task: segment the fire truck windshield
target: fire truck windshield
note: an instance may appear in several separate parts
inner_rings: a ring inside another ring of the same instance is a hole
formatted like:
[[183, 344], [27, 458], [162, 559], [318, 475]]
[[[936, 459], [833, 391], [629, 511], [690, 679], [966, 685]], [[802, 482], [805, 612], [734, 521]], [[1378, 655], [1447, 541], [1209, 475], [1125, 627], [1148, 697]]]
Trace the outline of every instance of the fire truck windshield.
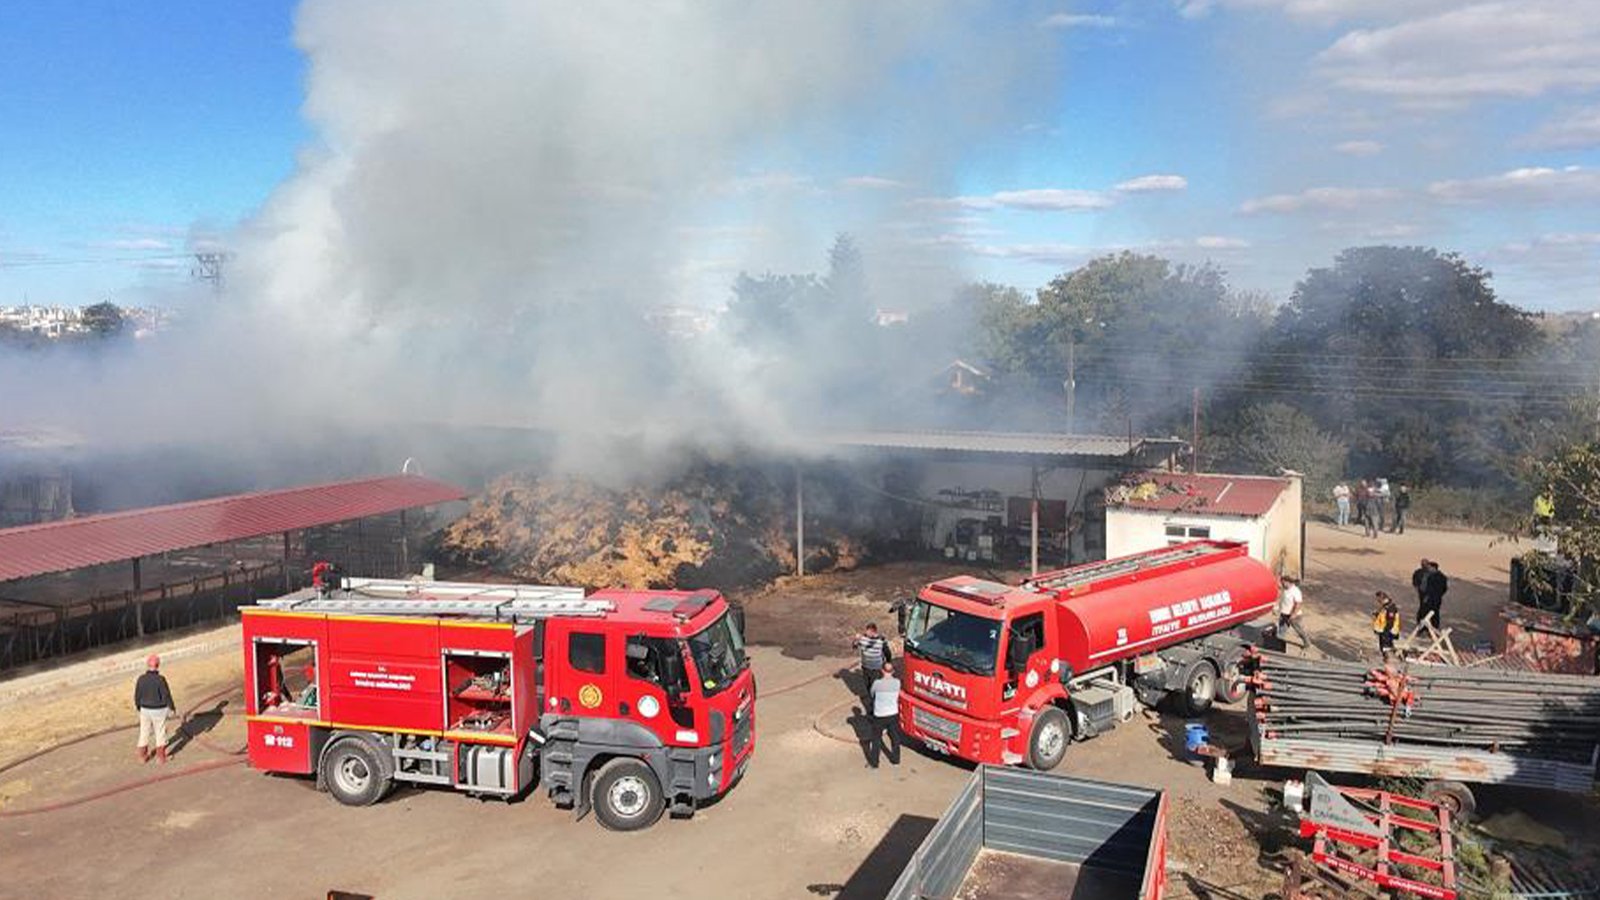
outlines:
[[907, 650], [925, 658], [971, 674], [994, 675], [998, 649], [1001, 622], [983, 618], [932, 604], [924, 600], [918, 600], [908, 614], [905, 636]]
[[715, 695], [730, 685], [747, 664], [742, 635], [729, 613], [725, 613], [710, 626], [687, 640], [697, 670], [705, 696]]

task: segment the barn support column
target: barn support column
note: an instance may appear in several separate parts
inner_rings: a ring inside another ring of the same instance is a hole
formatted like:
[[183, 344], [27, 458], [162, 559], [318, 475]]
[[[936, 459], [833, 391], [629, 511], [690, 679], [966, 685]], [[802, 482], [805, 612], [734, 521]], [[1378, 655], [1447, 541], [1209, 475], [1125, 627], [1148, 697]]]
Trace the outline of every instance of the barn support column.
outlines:
[[1039, 572], [1039, 516], [1040, 494], [1040, 472], [1037, 464], [1032, 464], [1030, 468], [1031, 479], [1030, 502], [1030, 576], [1037, 576]]
[[144, 600], [142, 594], [142, 582], [141, 559], [137, 557], [132, 560], [132, 581], [135, 604], [136, 634], [141, 637], [145, 635], [144, 616]]
[[291, 557], [291, 533], [286, 530], [282, 535], [282, 564], [283, 590], [285, 594], [292, 592]]
[[410, 576], [409, 555], [409, 537], [407, 527], [407, 519], [406, 510], [402, 509], [399, 512], [400, 540], [400, 577], [404, 578]]
[[795, 532], [796, 574], [800, 576], [805, 576], [804, 508], [803, 485], [803, 475], [801, 465], [797, 463], [795, 467]]

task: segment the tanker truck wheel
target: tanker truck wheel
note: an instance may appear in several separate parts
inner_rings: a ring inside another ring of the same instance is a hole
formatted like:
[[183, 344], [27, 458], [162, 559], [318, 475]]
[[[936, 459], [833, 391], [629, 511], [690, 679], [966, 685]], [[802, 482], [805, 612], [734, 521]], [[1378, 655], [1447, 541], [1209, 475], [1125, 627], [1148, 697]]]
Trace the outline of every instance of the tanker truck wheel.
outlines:
[[1186, 673], [1183, 681], [1184, 685], [1179, 701], [1185, 716], [1196, 717], [1204, 714], [1209, 710], [1218, 689], [1218, 680], [1217, 671], [1209, 661], [1201, 660], [1194, 663]]
[[1248, 687], [1241, 669], [1241, 657], [1236, 655], [1226, 661], [1218, 678], [1215, 694], [1216, 699], [1229, 704], [1237, 703], [1246, 698]]
[[591, 804], [600, 823], [607, 829], [618, 831], [632, 831], [648, 827], [657, 821], [665, 808], [664, 798], [658, 780], [649, 766], [638, 760], [629, 758], [618, 758], [605, 763], [594, 776], [591, 797]]
[[393, 782], [376, 750], [365, 740], [349, 738], [337, 743], [325, 753], [322, 763], [322, 777], [328, 791], [341, 804], [352, 806], [364, 806], [374, 804], [387, 793]]
[[1052, 770], [1062, 761], [1071, 738], [1071, 725], [1065, 713], [1057, 707], [1047, 706], [1039, 711], [1034, 719], [1029, 739], [1028, 763], [1031, 768], [1040, 771]]

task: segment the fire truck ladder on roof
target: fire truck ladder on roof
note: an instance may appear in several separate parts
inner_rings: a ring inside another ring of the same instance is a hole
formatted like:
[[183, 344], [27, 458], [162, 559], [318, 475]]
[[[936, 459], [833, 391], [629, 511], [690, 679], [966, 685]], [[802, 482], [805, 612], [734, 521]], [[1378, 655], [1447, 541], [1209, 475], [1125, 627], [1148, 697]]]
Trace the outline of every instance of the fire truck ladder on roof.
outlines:
[[582, 588], [554, 586], [481, 584], [409, 580], [353, 579], [343, 580], [343, 590], [323, 596], [287, 597], [259, 601], [259, 605], [269, 609], [371, 615], [452, 615], [506, 621], [519, 621], [557, 616], [602, 616], [616, 608], [611, 601], [586, 598]]
[[1117, 576], [1150, 569], [1213, 554], [1221, 549], [1211, 544], [1201, 544], [1194, 546], [1181, 546], [1136, 556], [1082, 565], [1055, 573], [1047, 573], [1021, 583], [1024, 588], [1048, 590], [1060, 590]]

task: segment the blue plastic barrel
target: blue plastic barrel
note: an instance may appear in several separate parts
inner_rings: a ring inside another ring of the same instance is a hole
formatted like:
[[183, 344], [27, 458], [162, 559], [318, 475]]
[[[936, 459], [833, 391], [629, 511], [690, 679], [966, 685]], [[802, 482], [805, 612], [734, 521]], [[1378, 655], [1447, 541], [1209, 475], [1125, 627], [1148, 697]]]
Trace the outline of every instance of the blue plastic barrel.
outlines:
[[1204, 745], [1209, 742], [1209, 733], [1206, 725], [1202, 723], [1187, 723], [1185, 727], [1185, 748], [1189, 753], [1194, 754]]

